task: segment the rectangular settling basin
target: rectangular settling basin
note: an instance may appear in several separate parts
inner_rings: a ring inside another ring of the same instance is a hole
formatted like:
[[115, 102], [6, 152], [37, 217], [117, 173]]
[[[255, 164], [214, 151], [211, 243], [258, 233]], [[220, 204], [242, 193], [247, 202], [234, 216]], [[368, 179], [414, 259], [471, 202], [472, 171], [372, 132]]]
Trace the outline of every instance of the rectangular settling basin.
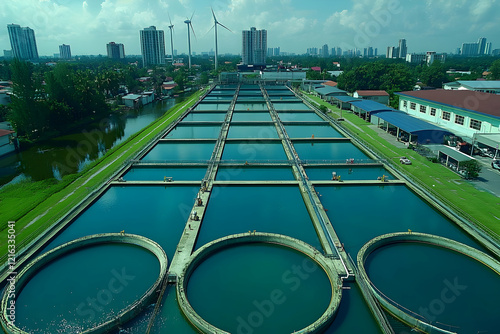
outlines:
[[214, 148], [215, 142], [198, 142], [195, 141], [191, 142], [174, 142], [170, 143], [166, 142], [161, 142], [154, 146], [141, 160], [145, 161], [158, 160], [162, 161], [167, 160], [176, 161], [189, 160], [209, 160], [212, 154]]
[[328, 124], [322, 125], [321, 124], [315, 125], [305, 125], [289, 124], [285, 124], [285, 129], [289, 137], [292, 138], [343, 138], [343, 136], [337, 131]]
[[241, 125], [231, 124], [228, 134], [228, 139], [241, 138], [260, 138], [264, 139], [273, 138], [279, 138], [275, 127], [273, 124], [269, 125]]
[[313, 112], [312, 111], [310, 112], [279, 112], [278, 116], [282, 122], [323, 122], [323, 119]]
[[281, 142], [256, 141], [248, 140], [246, 141], [226, 142], [222, 157], [223, 160], [241, 160], [245, 161], [260, 160], [287, 160], [287, 158]]
[[183, 124], [179, 124], [162, 138], [169, 139], [217, 139], [222, 125], [201, 125], [197, 124], [195, 125]]
[[276, 181], [295, 180], [291, 167], [255, 167], [243, 165], [236, 167], [219, 167], [216, 178], [216, 181]]
[[362, 151], [350, 142], [316, 142], [313, 141], [309, 142], [294, 142], [293, 145], [301, 160], [333, 160], [341, 162], [348, 159], [363, 160], [370, 159]]

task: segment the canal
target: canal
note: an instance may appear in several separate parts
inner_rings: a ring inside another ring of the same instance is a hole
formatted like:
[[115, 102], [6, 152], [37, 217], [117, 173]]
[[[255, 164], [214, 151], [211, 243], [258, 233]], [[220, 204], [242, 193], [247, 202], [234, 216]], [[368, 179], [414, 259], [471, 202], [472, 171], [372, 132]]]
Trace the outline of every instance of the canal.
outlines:
[[52, 178], [60, 179], [64, 176], [78, 172], [91, 162], [105, 154], [106, 151], [121, 143], [160, 117], [168, 110], [182, 100], [178, 98], [155, 102], [137, 110], [132, 110], [119, 114], [112, 114], [98, 121], [92, 122], [73, 134], [69, 134], [54, 138], [37, 144], [20, 152], [0, 157], [0, 186], [10, 183], [15, 183], [26, 179], [36, 181]]

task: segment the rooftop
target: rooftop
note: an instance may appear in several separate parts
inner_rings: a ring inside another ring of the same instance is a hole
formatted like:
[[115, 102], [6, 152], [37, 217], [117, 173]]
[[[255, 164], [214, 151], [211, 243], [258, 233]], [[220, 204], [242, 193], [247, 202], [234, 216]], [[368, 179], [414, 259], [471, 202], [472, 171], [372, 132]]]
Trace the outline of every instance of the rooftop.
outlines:
[[389, 95], [386, 91], [380, 90], [359, 90], [355, 92], [359, 95], [357, 96], [389, 96]]
[[408, 96], [431, 102], [433, 102], [469, 111], [473, 111], [497, 117], [500, 117], [500, 95], [478, 92], [467, 90], [447, 90], [439, 89], [437, 90], [431, 90], [409, 91], [397, 93], [395, 94], [402, 96]]
[[1, 137], [11, 134], [16, 132], [11, 130], [10, 130], [0, 129], [0, 137]]
[[444, 83], [446, 84], [443, 85], [452, 86], [462, 86], [474, 89], [500, 89], [500, 80], [458, 80], [460, 81]]

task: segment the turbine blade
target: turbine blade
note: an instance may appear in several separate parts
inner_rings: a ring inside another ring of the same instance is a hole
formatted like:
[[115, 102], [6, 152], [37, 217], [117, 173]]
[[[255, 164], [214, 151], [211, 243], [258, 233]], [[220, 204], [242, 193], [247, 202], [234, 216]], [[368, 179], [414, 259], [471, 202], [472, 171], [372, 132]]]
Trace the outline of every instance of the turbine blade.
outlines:
[[194, 15], [195, 11], [193, 11], [193, 13], [190, 19], [191, 21]]
[[192, 25], [192, 23], [190, 23], [189, 26], [190, 26], [194, 36], [196, 40], [197, 40], [197, 39], [194, 29]]
[[216, 23], [218, 24], [227, 30], [233, 33], [232, 30], [231, 30], [222, 24], [218, 22]]
[[168, 13], [167, 12], [170, 24], [171, 26], [172, 24], [172, 22], [170, 17]]
[[214, 12], [212, 6], [211, 9], [213, 16], [215, 22], [217, 22], [217, 20]]
[[215, 25], [216, 24], [212, 25], [210, 29], [204, 34], [202, 38], [203, 38], [214, 29]]

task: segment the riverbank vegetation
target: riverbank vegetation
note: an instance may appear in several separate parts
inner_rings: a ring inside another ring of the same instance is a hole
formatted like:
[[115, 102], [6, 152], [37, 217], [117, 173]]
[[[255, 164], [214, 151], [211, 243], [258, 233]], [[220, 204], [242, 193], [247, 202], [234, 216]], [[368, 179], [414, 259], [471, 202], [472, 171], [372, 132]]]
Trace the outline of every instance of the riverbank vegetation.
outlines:
[[[105, 182], [122, 166], [133, 157], [146, 145], [199, 99], [205, 90], [194, 93], [183, 102], [170, 109], [160, 118], [122, 143], [110, 150], [102, 157], [94, 161], [79, 173], [66, 176], [60, 181], [53, 179], [34, 182], [28, 181], [5, 186], [0, 189], [0, 235], [4, 235], [3, 231], [6, 227], [8, 221], [16, 221], [16, 244], [19, 249], [26, 245], [67, 213], [93, 191], [97, 189]], [[1, 238], [0, 243], [0, 254], [6, 254], [6, 238]]]

